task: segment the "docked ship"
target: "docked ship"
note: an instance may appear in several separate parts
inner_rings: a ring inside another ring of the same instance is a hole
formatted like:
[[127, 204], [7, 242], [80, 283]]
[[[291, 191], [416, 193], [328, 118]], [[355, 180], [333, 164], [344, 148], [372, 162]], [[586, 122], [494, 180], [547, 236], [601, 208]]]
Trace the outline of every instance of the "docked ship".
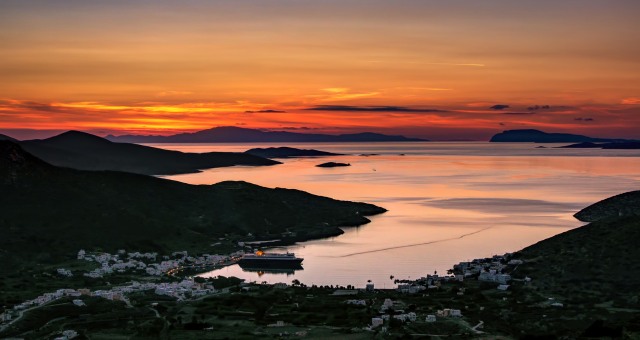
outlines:
[[289, 268], [294, 269], [302, 269], [301, 265], [303, 258], [296, 257], [294, 253], [286, 253], [282, 254], [278, 253], [266, 253], [260, 250], [253, 254], [244, 254], [238, 263], [243, 268], [248, 268], [257, 269], [261, 268], [276, 269], [285, 269]]

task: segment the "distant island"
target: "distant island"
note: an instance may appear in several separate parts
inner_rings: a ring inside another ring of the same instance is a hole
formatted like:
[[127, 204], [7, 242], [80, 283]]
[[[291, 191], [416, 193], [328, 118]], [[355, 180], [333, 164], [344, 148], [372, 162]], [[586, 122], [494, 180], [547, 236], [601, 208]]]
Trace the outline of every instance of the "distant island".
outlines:
[[628, 140], [620, 139], [596, 138], [581, 135], [561, 133], [547, 133], [539, 130], [531, 129], [521, 129], [517, 130], [507, 130], [493, 136], [490, 140], [490, 142], [519, 142], [542, 143], [567, 143], [590, 142], [594, 143], [599, 142], [625, 142]]
[[165, 175], [198, 172], [202, 169], [237, 165], [256, 166], [262, 166], [280, 164], [279, 162], [246, 153], [217, 152], [199, 153], [187, 153], [127, 143], [115, 143], [103, 138], [79, 131], [69, 131], [59, 135], [41, 140], [29, 140], [17, 142], [28, 152], [53, 165], [83, 170], [109, 170], [151, 175]]
[[627, 141], [625, 142], [619, 142], [599, 143], [585, 142], [579, 143], [563, 146], [557, 148], [588, 148], [611, 149], [640, 149], [640, 141]]
[[265, 158], [273, 159], [274, 158], [285, 158], [308, 157], [338, 156], [341, 154], [334, 153], [311, 149], [302, 149], [287, 147], [271, 147], [269, 148], [255, 148], [245, 151], [245, 153]]
[[330, 168], [335, 167], [344, 167], [351, 166], [351, 164], [347, 163], [329, 162], [325, 162], [327, 163], [324, 163], [316, 165], [316, 167]]
[[184, 133], [167, 136], [149, 135], [128, 135], [116, 136], [110, 135], [105, 138], [115, 142], [140, 143], [276, 143], [299, 142], [311, 143], [318, 142], [399, 142], [428, 141], [424, 139], [410, 138], [398, 135], [387, 135], [368, 132], [336, 135], [296, 133], [283, 131], [267, 131], [229, 126], [224, 126], [191, 133]]

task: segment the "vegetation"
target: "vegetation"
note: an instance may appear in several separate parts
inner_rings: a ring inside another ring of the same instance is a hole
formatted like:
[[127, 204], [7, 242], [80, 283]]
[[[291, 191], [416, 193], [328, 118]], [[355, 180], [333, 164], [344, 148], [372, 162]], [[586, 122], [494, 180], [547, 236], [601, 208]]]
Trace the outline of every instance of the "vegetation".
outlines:
[[634, 216], [640, 216], [640, 191], [632, 191], [608, 198], [583, 209], [574, 215], [578, 220], [586, 222], [592, 222], [605, 219], [616, 219], [621, 217]]
[[252, 234], [251, 240], [277, 238], [286, 231], [297, 236], [289, 241], [341, 234], [340, 226], [360, 225], [370, 221], [364, 216], [385, 212], [382, 208], [369, 204], [341, 201], [309, 194], [298, 190], [270, 189], [243, 182], [224, 182], [213, 185], [192, 185], [140, 175], [116, 172], [93, 172], [54, 167], [25, 152], [16, 144], [4, 141], [0, 145], [0, 229], [3, 236], [0, 240], [0, 272], [8, 272], [37, 263], [55, 263], [66, 260], [80, 249], [100, 249], [111, 252], [122, 248], [139, 251], [156, 251], [163, 254], [181, 250], [206, 251], [221, 237], [233, 240]]

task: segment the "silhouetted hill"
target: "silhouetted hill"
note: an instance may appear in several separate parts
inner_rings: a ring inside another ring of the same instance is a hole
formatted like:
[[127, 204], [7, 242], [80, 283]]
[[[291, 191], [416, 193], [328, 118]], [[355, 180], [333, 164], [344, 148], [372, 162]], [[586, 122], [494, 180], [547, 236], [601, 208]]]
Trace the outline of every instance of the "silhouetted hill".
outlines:
[[337, 226], [358, 225], [370, 222], [365, 216], [381, 213], [385, 210], [374, 205], [337, 200], [288, 189], [270, 189], [244, 182], [223, 182], [212, 185], [193, 185], [131, 173], [104, 171], [84, 171], [52, 166], [29, 154], [14, 142], [1, 141], [0, 146], [0, 247], [0, 261], [2, 270], [9, 270], [12, 264], [31, 261], [54, 262], [75, 253], [81, 248], [114, 251], [120, 248], [166, 252], [188, 249], [205, 249], [219, 237], [226, 234], [243, 235], [250, 233], [259, 237], [279, 237], [280, 233], [287, 231], [297, 232], [298, 239], [310, 239], [343, 233]]
[[2, 134], [0, 134], [0, 141], [6, 140], [16, 142], [17, 140], [9, 136]]
[[373, 133], [364, 133], [333, 135], [319, 134], [307, 134], [282, 131], [264, 131], [252, 129], [227, 126], [225, 127], [218, 127], [192, 133], [184, 133], [168, 136], [145, 136], [139, 135], [107, 136], [107, 139], [117, 142], [142, 143], [227, 143], [282, 142], [379, 142], [402, 141], [426, 141], [423, 139], [411, 138]]
[[347, 163], [329, 162], [325, 162], [327, 163], [324, 163], [316, 165], [316, 167], [328, 168], [337, 167], [344, 167], [351, 166], [351, 164]]
[[279, 162], [248, 154], [223, 152], [195, 153], [186, 153], [127, 143], [115, 143], [100, 137], [77, 131], [70, 131], [47, 139], [22, 141], [21, 145], [25, 150], [54, 165], [84, 170], [111, 170], [153, 175], [186, 173], [197, 172], [201, 169], [239, 165], [246, 165], [255, 166], [279, 164]]
[[626, 142], [619, 142], [601, 143], [597, 143], [599, 144], [589, 142], [585, 142], [574, 144], [558, 147], [559, 148], [590, 148], [613, 149], [640, 149], [640, 142], [636, 141], [628, 141]]
[[[638, 290], [640, 286], [640, 246], [640, 190], [611, 197], [588, 207], [574, 215], [581, 220], [594, 222], [541, 241], [518, 252], [516, 256], [525, 261], [514, 273], [515, 277], [523, 278], [527, 276], [532, 279], [530, 283], [514, 290], [513, 299], [524, 305], [510, 307], [522, 310], [509, 321], [514, 330], [520, 331], [527, 329], [529, 333], [551, 334], [574, 338], [599, 319], [620, 328], [634, 322], [639, 299]], [[550, 306], [551, 301], [562, 303], [561, 307]]]
[[640, 141], [628, 141], [626, 142], [620, 142], [606, 143], [601, 147], [604, 149], [640, 149]]
[[622, 139], [614, 139], [594, 138], [581, 135], [561, 133], [548, 133], [533, 129], [522, 129], [518, 130], [507, 130], [493, 136], [490, 140], [490, 142], [523, 142], [546, 143], [563, 143], [567, 142], [571, 143], [584, 142], [604, 142], [625, 141]]
[[608, 198], [591, 205], [583, 209], [574, 215], [574, 217], [581, 221], [588, 222], [592, 222], [604, 219], [611, 219], [632, 216], [640, 216], [640, 191], [631, 191]]
[[311, 149], [300, 149], [288, 147], [273, 147], [269, 148], [255, 148], [245, 151], [245, 153], [250, 154], [261, 157], [268, 158], [284, 158], [307, 157], [334, 156], [342, 155], [339, 154], [322, 151]]
[[580, 143], [573, 144], [557, 147], [558, 148], [602, 148], [602, 143], [582, 142]]

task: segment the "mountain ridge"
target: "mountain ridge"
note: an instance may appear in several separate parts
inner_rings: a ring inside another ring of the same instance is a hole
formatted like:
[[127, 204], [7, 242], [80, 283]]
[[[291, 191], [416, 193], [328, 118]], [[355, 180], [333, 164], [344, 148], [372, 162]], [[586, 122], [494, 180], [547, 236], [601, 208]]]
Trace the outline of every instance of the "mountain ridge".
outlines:
[[17, 142], [18, 140], [7, 135], [1, 134], [0, 135], [0, 141], [6, 140], [14, 142]]
[[352, 142], [417, 141], [427, 141], [426, 139], [410, 138], [398, 135], [390, 135], [368, 132], [336, 135], [299, 133], [283, 131], [267, 131], [229, 126], [222, 126], [190, 133], [182, 133], [168, 136], [148, 135], [124, 135], [120, 136], [108, 135], [106, 139], [116, 142], [143, 143], [234, 143], [277, 142], [281, 143], [292, 142]]
[[22, 141], [18, 142], [26, 151], [54, 165], [84, 170], [108, 170], [129, 172], [150, 175], [165, 175], [198, 172], [202, 169], [238, 165], [259, 166], [280, 164], [281, 163], [251, 154], [224, 152], [191, 153], [155, 148], [148, 146], [126, 143], [116, 143], [94, 135], [78, 131], [68, 131], [49, 138]]
[[187, 249], [202, 250], [226, 234], [244, 236], [251, 232], [255, 237], [278, 237], [285, 231], [295, 232], [301, 240], [341, 235], [340, 226], [353, 226], [368, 223], [366, 216], [382, 213], [387, 210], [371, 204], [336, 200], [296, 190], [276, 188], [271, 189], [240, 181], [234, 182], [228, 181], [210, 185], [194, 185], [138, 174], [110, 171], [85, 171], [53, 166], [28, 153], [19, 144], [0, 140], [0, 232], [3, 236], [0, 240], [0, 272], [9, 268], [9, 264], [23, 263], [39, 258], [43, 261], [60, 260], [82, 249], [100, 248], [111, 251], [121, 248], [169, 252]]
[[534, 129], [516, 129], [514, 130], [506, 130], [491, 137], [490, 142], [522, 142], [545, 143], [559, 143], [598, 142], [626, 142], [631, 140], [622, 139], [602, 138], [595, 138], [582, 135], [563, 133], [549, 133]]

